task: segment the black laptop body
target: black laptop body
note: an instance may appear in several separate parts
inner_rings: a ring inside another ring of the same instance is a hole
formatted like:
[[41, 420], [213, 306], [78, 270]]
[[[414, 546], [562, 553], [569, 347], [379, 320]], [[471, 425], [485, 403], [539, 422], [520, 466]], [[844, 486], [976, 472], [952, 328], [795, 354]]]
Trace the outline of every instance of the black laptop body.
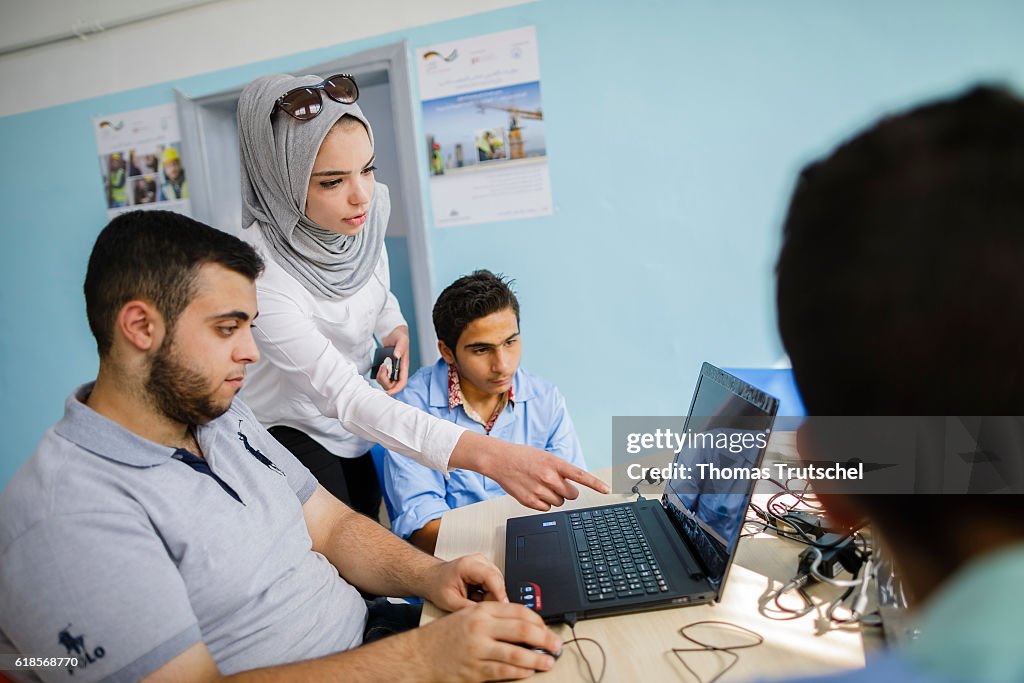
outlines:
[[[669, 480], [662, 498], [510, 518], [506, 524], [505, 580], [509, 599], [529, 606], [549, 622], [561, 622], [571, 615], [578, 619], [717, 601], [721, 596], [756, 480], [743, 481], [741, 488], [715, 500], [729, 502], [709, 514], [700, 508], [701, 493], [682, 492]], [[769, 432], [778, 409], [778, 400], [706, 362], [702, 367], [686, 423], [688, 427], [711, 416], [721, 428], [732, 420]], [[751, 452], [746, 463], [758, 469], [766, 451], [763, 447]], [[608, 547], [609, 537], [623, 534], [627, 537]], [[675, 462], [690, 456], [684, 448]]]

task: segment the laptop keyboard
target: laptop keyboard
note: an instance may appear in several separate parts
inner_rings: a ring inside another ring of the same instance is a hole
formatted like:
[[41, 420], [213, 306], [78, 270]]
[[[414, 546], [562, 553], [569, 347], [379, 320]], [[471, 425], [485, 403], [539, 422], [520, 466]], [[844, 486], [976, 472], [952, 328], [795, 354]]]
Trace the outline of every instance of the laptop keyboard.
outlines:
[[568, 513], [577, 550], [577, 560], [583, 579], [587, 601], [597, 602], [619, 598], [656, 595], [669, 590], [644, 533], [638, 522], [632, 506], [621, 506]]

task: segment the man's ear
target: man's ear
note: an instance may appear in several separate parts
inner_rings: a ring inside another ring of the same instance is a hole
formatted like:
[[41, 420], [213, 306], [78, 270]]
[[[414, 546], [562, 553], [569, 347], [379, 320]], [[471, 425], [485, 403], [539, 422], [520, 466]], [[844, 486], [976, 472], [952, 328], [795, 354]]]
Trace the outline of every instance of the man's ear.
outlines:
[[449, 365], [453, 366], [455, 363], [455, 357], [453, 351], [442, 341], [438, 339], [438, 350], [442, 357]]
[[154, 350], [159, 347], [163, 340], [166, 331], [163, 317], [152, 304], [143, 300], [132, 300], [125, 304], [119, 311], [116, 322], [116, 336], [122, 337], [129, 346], [143, 352]]
[[[829, 517], [847, 527], [851, 528], [861, 523], [865, 516], [855, 497], [837, 493], [823, 494], [818, 492], [817, 496]], [[797, 450], [801, 463], [805, 465], [823, 459], [818, 457], [807, 432], [804, 427], [799, 427], [796, 433], [796, 442]]]

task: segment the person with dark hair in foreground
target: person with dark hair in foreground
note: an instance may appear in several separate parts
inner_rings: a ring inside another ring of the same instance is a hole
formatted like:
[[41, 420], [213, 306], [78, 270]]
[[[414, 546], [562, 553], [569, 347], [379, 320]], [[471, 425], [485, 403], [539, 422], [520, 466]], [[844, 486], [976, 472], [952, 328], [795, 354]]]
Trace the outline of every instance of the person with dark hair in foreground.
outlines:
[[[777, 271], [779, 330], [809, 415], [1024, 416], [1024, 278], [1024, 102], [1003, 90], [981, 87], [955, 98], [930, 104], [884, 119], [802, 172], [789, 208]], [[903, 580], [917, 603], [919, 636], [903, 649], [870, 661], [866, 669], [828, 679], [839, 681], [1024, 681], [1024, 595], [1019, 585], [1024, 573], [1024, 525], [1020, 495], [847, 495], [835, 493], [820, 497], [830, 515], [852, 524], [864, 515], [888, 542]], [[828, 447], [815, 441], [804, 429], [798, 433], [799, 451], [807, 461], [829, 457]], [[1020, 452], [1010, 454], [1019, 472]]]
[[[433, 366], [420, 369], [396, 398], [436, 417], [453, 422], [475, 432], [545, 450], [584, 470], [587, 466], [564, 399], [553, 384], [520, 368], [521, 347], [519, 303], [507, 281], [485, 269], [457, 279], [441, 293], [432, 311], [441, 357]], [[441, 517], [445, 511], [505, 494], [504, 490], [492, 479], [465, 469], [452, 470], [447, 477], [388, 450], [385, 460], [385, 489], [396, 511], [391, 530], [429, 553], [434, 551]]]
[[[445, 562], [424, 554], [331, 496], [293, 455], [271, 436], [237, 395], [248, 365], [259, 359], [251, 328], [257, 316], [255, 279], [265, 266], [255, 250], [240, 240], [176, 213], [131, 212], [115, 218], [96, 239], [85, 282], [86, 308], [100, 354], [99, 376], [66, 399], [64, 417], [46, 433], [33, 457], [17, 472], [0, 496], [0, 653], [77, 658], [74, 665], [37, 669], [46, 681], [216, 681], [227, 675], [240, 680], [467, 681], [520, 678], [553, 666], [553, 658], [529, 648], [558, 652], [561, 644], [531, 609], [508, 603], [499, 569], [478, 555]], [[362, 600], [357, 589], [380, 595], [421, 596], [454, 613], [418, 630], [419, 606]]]

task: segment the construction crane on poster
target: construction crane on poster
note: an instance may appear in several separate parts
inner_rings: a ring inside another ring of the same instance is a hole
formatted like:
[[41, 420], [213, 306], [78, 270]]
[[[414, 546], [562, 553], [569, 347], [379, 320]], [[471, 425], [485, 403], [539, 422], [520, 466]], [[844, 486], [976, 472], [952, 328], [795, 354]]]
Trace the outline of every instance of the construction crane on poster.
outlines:
[[525, 119], [543, 121], [543, 110], [528, 110], [483, 103], [476, 105], [482, 115], [487, 109], [504, 111], [509, 114], [509, 125], [508, 130], [510, 155], [512, 159], [524, 158], [525, 156], [522, 134], [522, 128], [519, 124], [519, 118]]

